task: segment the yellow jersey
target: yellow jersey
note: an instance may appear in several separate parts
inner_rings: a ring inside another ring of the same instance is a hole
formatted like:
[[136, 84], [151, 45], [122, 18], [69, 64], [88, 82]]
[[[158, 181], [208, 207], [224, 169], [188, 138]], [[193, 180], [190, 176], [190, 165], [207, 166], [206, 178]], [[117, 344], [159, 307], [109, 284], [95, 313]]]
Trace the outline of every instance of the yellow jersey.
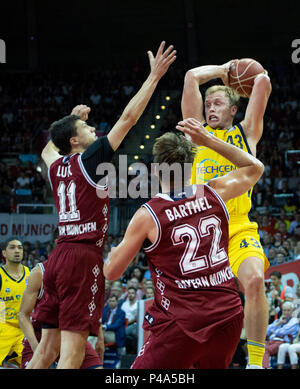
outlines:
[[[200, 146], [195, 157], [193, 165], [191, 183], [194, 184], [204, 184], [215, 178], [222, 176], [237, 168], [231, 162], [213, 150], [206, 147]], [[241, 124], [235, 125], [229, 129], [214, 129], [205, 123], [204, 126], [208, 131], [220, 139], [237, 147], [251, 154], [251, 152]], [[251, 190], [239, 197], [229, 200], [226, 204], [230, 216], [235, 216], [242, 217], [247, 216], [251, 208], [251, 200], [252, 188]]]
[[19, 328], [18, 314], [20, 307], [23, 294], [26, 287], [27, 281], [30, 271], [28, 267], [23, 265], [23, 274], [19, 279], [15, 279], [8, 273], [4, 267], [0, 267], [0, 323], [4, 323], [12, 325], [14, 327]]

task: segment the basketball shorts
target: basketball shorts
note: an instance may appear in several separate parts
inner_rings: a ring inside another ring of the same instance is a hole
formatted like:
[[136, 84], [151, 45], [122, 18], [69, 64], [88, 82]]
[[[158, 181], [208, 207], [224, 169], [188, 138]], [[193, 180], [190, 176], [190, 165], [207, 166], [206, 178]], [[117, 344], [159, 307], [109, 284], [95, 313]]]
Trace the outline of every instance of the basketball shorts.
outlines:
[[192, 368], [201, 369], [227, 369], [231, 362], [237, 346], [238, 345], [243, 324], [243, 312], [240, 312], [229, 321], [215, 328], [207, 340], [201, 343], [198, 341], [185, 335], [180, 327], [176, 324], [176, 320], [172, 321], [166, 328], [157, 335], [152, 332], [141, 348], [130, 369], [188, 369]]
[[22, 357], [23, 344], [22, 343], [24, 336], [23, 332], [18, 328], [11, 326], [12, 325], [1, 324], [0, 327], [0, 366], [6, 357], [8, 361], [15, 363], [20, 366], [21, 365]]
[[48, 260], [48, 265], [43, 278], [44, 288], [44, 294], [43, 298], [39, 304], [39, 321], [51, 327], [76, 332], [89, 330], [90, 335], [98, 336], [98, 332], [104, 303], [104, 289], [103, 262], [100, 250], [95, 246], [85, 244], [69, 243], [61, 243], [51, 253]]
[[[103, 364], [100, 360], [99, 356], [89, 342], [87, 342], [86, 345], [85, 356], [81, 366], [80, 369], [90, 369], [98, 367], [103, 365]], [[30, 361], [32, 359], [33, 353], [33, 352], [29, 343], [27, 339], [24, 339], [23, 344], [24, 347], [22, 353], [22, 363], [21, 368], [25, 369], [27, 365]], [[36, 335], [38, 341], [40, 341], [41, 335], [40, 331], [35, 331], [35, 335]], [[59, 358], [59, 356], [56, 361], [57, 363]]]
[[238, 270], [240, 265], [246, 258], [251, 257], [256, 257], [262, 260], [264, 264], [264, 270], [266, 271], [269, 266], [269, 262], [265, 254], [261, 244], [260, 239], [258, 232], [258, 225], [254, 222], [250, 222], [247, 217], [232, 217], [231, 215], [229, 223], [229, 260], [233, 273], [237, 278]]

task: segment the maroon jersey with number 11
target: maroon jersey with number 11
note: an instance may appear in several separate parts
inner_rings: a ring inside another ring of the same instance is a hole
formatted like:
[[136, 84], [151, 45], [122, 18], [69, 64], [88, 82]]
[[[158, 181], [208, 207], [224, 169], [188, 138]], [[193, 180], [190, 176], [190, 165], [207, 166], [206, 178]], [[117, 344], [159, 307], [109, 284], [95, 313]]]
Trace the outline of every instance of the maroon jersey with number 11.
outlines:
[[58, 213], [58, 221], [59, 237], [56, 243], [84, 243], [93, 244], [102, 247], [105, 240], [108, 229], [109, 205], [109, 200], [107, 186], [99, 186], [90, 178], [81, 160], [81, 154], [77, 153], [67, 157], [60, 158], [51, 165], [49, 171], [49, 177], [53, 192], [54, 200]]

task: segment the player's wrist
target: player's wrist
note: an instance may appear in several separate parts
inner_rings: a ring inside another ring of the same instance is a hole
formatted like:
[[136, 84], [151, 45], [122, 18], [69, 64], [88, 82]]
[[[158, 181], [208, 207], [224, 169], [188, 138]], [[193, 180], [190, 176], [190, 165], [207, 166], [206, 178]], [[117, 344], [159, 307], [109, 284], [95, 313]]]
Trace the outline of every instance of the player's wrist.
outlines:
[[159, 74], [153, 73], [151, 72], [148, 77], [148, 79], [147, 79], [149, 83], [153, 84], [157, 84], [159, 81], [161, 77], [162, 76], [157, 75]]

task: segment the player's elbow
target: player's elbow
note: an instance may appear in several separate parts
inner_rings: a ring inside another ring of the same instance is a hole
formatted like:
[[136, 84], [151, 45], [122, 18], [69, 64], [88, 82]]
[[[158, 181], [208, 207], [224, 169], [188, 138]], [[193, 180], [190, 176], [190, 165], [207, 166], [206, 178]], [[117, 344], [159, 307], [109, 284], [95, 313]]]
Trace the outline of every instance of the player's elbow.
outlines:
[[137, 120], [138, 122], [138, 117], [133, 110], [127, 110], [129, 111], [124, 111], [121, 118], [123, 122], [127, 128], [132, 128], [135, 124], [136, 126]]
[[257, 160], [253, 163], [253, 165], [251, 171], [252, 174], [251, 175], [253, 181], [253, 185], [260, 179], [264, 172], [264, 165], [261, 161]]
[[269, 76], [266, 74], [261, 74], [257, 76], [255, 80], [255, 85], [259, 88], [263, 89], [267, 94], [268, 96], [271, 94], [272, 88], [271, 82]]
[[186, 86], [190, 84], [195, 82], [197, 79], [195, 73], [193, 69], [191, 69], [187, 71], [184, 78], [184, 85]]
[[114, 281], [120, 278], [121, 274], [117, 274], [119, 273], [112, 267], [108, 265], [104, 265], [103, 272], [105, 278], [110, 281]]
[[23, 311], [20, 310], [18, 314], [18, 318], [19, 324], [21, 327], [22, 325], [26, 319], [27, 316], [26, 315]]

